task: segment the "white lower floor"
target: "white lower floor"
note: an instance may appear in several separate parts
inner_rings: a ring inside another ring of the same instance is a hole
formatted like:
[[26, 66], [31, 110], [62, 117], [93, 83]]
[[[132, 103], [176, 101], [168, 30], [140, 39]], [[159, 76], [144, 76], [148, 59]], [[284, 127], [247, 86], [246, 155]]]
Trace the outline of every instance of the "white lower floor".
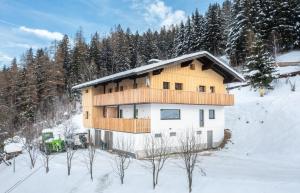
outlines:
[[135, 157], [140, 158], [144, 157], [145, 153], [144, 154], [145, 149], [149, 148], [149, 143], [152, 143], [152, 140], [158, 142], [162, 139], [170, 150], [170, 152], [180, 151], [180, 147], [182, 142], [186, 140], [186, 134], [194, 135], [195, 140], [201, 147], [201, 149], [208, 149], [218, 147], [222, 143], [224, 136], [224, 129], [220, 128], [219, 129], [209, 130], [203, 128], [197, 130], [176, 132], [176, 135], [171, 132], [161, 133], [161, 136], [154, 133], [140, 134], [136, 134], [120, 132], [103, 130], [99, 129], [91, 129], [93, 134], [96, 146], [97, 146], [103, 149], [112, 150], [117, 150], [132, 153]]
[[139, 157], [143, 157], [143, 153], [149, 143], [152, 139], [158, 141], [160, 139], [164, 141], [172, 151], [177, 151], [179, 148], [186, 135], [194, 136], [198, 144], [201, 144], [202, 149], [216, 147], [223, 141], [224, 135], [224, 107], [220, 106], [204, 105], [194, 105], [172, 104], [144, 104], [140, 105], [120, 105], [119, 108], [121, 112], [118, 114], [122, 114], [122, 118], [134, 118], [134, 108], [137, 108], [137, 118], [147, 118], [151, 119], [151, 129], [150, 133], [145, 133], [137, 134], [111, 131], [107, 131], [104, 129], [93, 129], [94, 133], [95, 143], [105, 149], [112, 149], [130, 152]]

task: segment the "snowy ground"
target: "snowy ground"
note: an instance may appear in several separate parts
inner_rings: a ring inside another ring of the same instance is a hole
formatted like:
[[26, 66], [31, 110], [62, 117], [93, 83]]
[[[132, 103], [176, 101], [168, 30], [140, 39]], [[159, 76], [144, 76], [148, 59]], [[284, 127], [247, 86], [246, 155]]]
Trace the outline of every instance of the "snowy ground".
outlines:
[[[226, 148], [201, 157], [201, 167], [207, 172], [204, 177], [199, 170], [195, 171], [193, 192], [217, 193], [221, 192], [242, 193], [298, 193], [300, 189], [300, 121], [299, 117], [300, 111], [300, 77], [292, 77], [292, 81], [296, 81], [296, 92], [291, 92], [289, 85], [282, 78], [276, 85], [276, 89], [262, 98], [248, 87], [231, 90], [235, 95], [236, 102], [235, 106], [226, 108], [226, 127], [232, 130], [232, 144], [228, 144]], [[50, 163], [50, 172], [45, 175], [44, 168], [39, 166], [32, 170], [29, 169], [29, 161], [25, 155], [19, 156], [16, 161], [16, 173], [13, 173], [12, 167], [0, 165], [0, 192], [29, 193], [41, 192], [46, 193], [54, 192], [58, 193], [95, 192], [110, 193], [155, 192], [159, 193], [168, 192], [177, 193], [188, 192], [184, 171], [180, 168], [181, 161], [173, 157], [168, 163], [161, 174], [159, 184], [154, 192], [151, 187], [151, 174], [144, 166], [144, 161], [134, 160], [127, 172], [124, 185], [120, 185], [117, 177], [112, 171], [111, 163], [113, 155], [102, 151], [97, 151], [94, 182], [90, 181], [83, 151], [79, 151], [75, 155], [71, 176], [67, 177], [65, 154], [55, 154]]]

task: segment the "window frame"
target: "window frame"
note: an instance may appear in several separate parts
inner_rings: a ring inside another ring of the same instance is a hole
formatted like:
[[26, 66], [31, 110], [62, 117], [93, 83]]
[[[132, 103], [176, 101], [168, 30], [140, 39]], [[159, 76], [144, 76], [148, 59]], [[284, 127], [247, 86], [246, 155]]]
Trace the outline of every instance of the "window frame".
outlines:
[[[215, 110], [216, 109], [209, 109], [209, 119], [216, 119]], [[213, 112], [213, 114], [210, 113]], [[212, 115], [214, 116], [211, 116]]]
[[[204, 85], [199, 85], [198, 88], [198, 92], [202, 92], [201, 93], [206, 92], [206, 86]], [[203, 91], [201, 91], [200, 87], [201, 88], [203, 88]]]
[[[170, 82], [164, 81], [163, 82], [163, 89], [167, 90], [170, 89]], [[167, 88], [165, 88], [165, 83], [167, 86]]]
[[[183, 90], [183, 83], [180, 83], [176, 82], [175, 85], [175, 90]], [[180, 88], [177, 87], [178, 85], [179, 87]]]
[[215, 86], [210, 86], [210, 91], [211, 93], [215, 93]]
[[89, 111], [85, 111], [85, 119], [89, 119]]
[[[160, 120], [181, 120], [181, 109], [160, 109]], [[170, 111], [171, 110], [175, 110], [179, 111], [179, 117], [177, 118], [162, 118], [162, 112], [165, 111]]]

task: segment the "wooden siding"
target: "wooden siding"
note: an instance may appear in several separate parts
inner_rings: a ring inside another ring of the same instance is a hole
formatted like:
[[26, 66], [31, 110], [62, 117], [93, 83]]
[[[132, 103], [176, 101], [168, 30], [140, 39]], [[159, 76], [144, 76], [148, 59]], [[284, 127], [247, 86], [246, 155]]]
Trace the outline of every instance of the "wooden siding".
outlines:
[[135, 133], [149, 133], [150, 131], [150, 119], [131, 119], [111, 118], [95, 118], [94, 121], [94, 128], [102, 129], [107, 130], [122, 132]]
[[234, 104], [234, 96], [229, 94], [205, 93], [196, 92], [188, 91], [168, 90], [158, 89], [142, 88], [140, 89], [133, 89], [127, 90], [120, 92], [101, 94], [94, 96], [94, 105], [96, 106], [119, 105], [139, 103], [155, 103], [176, 104], [192, 104], [211, 105], [230, 106]]
[[163, 81], [170, 82], [170, 89], [175, 91], [175, 83], [183, 83], [183, 91], [197, 91], [200, 85], [205, 86], [208, 92], [211, 85], [215, 87], [215, 93], [226, 93], [226, 89], [223, 83], [224, 78], [220, 75], [214, 71], [210, 69], [206, 70], [202, 70], [203, 64], [196, 60], [192, 62], [196, 68], [192, 71], [190, 67], [191, 66], [181, 67], [181, 64], [175, 64], [164, 68], [162, 72], [158, 75], [150, 75], [151, 86], [149, 87], [156, 89], [163, 89]]

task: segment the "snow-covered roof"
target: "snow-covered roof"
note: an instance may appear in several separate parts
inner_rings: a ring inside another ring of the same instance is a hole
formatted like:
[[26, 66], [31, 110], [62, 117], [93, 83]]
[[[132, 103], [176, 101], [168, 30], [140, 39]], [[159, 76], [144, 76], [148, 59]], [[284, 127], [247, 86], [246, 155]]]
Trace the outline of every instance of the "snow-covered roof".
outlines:
[[130, 76], [139, 75], [156, 70], [168, 65], [173, 64], [177, 64], [195, 59], [206, 58], [213, 62], [213, 65], [215, 65], [222, 69], [225, 72], [232, 77], [232, 80], [243, 81], [245, 81], [244, 80], [243, 76], [242, 76], [233, 69], [213, 55], [206, 51], [202, 51], [198, 52], [184, 55], [174, 58], [157, 62], [132, 69], [114, 74], [107, 76], [91, 81], [80, 84], [73, 87], [71, 88], [74, 89], [79, 89], [87, 87], [96, 85], [102, 83], [108, 82], [113, 80], [122, 78]]
[[300, 65], [300, 50], [295, 50], [293, 51], [292, 51], [282, 54], [277, 57], [277, 62], [299, 62]]

